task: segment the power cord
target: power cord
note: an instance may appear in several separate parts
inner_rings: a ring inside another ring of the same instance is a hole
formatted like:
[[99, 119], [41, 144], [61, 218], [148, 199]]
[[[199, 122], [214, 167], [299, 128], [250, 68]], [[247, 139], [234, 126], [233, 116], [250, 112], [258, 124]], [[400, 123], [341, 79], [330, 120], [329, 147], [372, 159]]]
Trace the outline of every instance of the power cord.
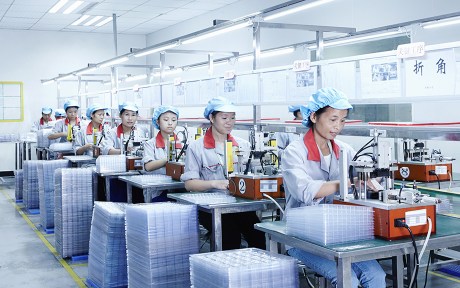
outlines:
[[396, 219], [394, 225], [395, 223], [395, 227], [403, 227], [407, 229], [410, 234], [412, 242], [413, 247], [415, 252], [415, 263], [414, 272], [410, 283], [408, 287], [411, 288], [413, 287], [413, 280], [417, 278], [418, 273], [419, 269], [419, 256], [417, 247], [413, 233], [409, 226], [403, 221], [405, 220], [397, 219]]
[[265, 193], [263, 193], [263, 196], [269, 198], [278, 208], [278, 210], [279, 208], [281, 212], [284, 216], [285, 211], [284, 211], [276, 200], [270, 196]]
[[429, 170], [429, 175], [434, 175], [437, 179], [438, 185], [438, 189], [441, 190], [440, 184], [440, 180], [438, 174], [434, 171], [436, 170]]

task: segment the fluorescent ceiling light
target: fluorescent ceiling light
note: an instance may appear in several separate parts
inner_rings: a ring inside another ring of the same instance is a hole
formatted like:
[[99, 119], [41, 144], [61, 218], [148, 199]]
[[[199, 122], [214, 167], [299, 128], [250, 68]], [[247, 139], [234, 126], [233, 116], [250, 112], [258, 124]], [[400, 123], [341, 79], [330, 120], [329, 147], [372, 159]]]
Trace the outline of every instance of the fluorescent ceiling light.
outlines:
[[158, 52], [173, 48], [179, 45], [176, 41], [175, 43], [173, 43], [165, 45], [158, 47], [153, 48], [139, 53], [134, 55], [136, 57], [140, 57]]
[[100, 19], [104, 17], [102, 16], [95, 16], [95, 17], [84, 24], [82, 25], [85, 26], [89, 26], [100, 20]]
[[66, 74], [68, 75], [64, 75], [57, 78], [58, 82], [59, 81], [66, 79], [67, 79], [74, 76], [73, 74]]
[[242, 23], [230, 26], [225, 28], [200, 35], [182, 41], [182, 44], [189, 44], [197, 42], [206, 39], [222, 34], [232, 31], [233, 31], [252, 25], [252, 21], [247, 21]]
[[[163, 72], [163, 76], [167, 76], [181, 73], [184, 70], [181, 68], [177, 68], [175, 69], [170, 70], [166, 70]], [[156, 72], [152, 75], [156, 76], [160, 76], [160, 72]]]
[[61, 0], [53, 6], [48, 12], [49, 13], [55, 13], [65, 5], [68, 1], [69, 0]]
[[[324, 47], [331, 46], [340, 45], [353, 42], [357, 42], [378, 38], [382, 38], [398, 34], [402, 34], [404, 32], [398, 31], [390, 31], [388, 32], [378, 33], [376, 34], [368, 35], [353, 37], [349, 37], [345, 39], [334, 40], [326, 42], [324, 42]], [[316, 45], [313, 46], [316, 47]]]
[[69, 14], [71, 13], [85, 2], [83, 1], [76, 1], [66, 9], [63, 13], [64, 14]]
[[99, 67], [96, 66], [92, 66], [94, 67], [87, 68], [83, 70], [76, 73], [77, 76], [81, 76], [80, 75], [94, 71]]
[[145, 74], [139, 74], [141, 75], [130, 76], [125, 79], [125, 82], [130, 82], [146, 79], [147, 77], [147, 75]]
[[77, 25], [81, 24], [81, 23], [90, 17], [90, 15], [83, 15], [83, 16], [78, 19], [79, 20], [74, 21], [71, 25], [75, 25], [73, 26]]
[[49, 79], [51, 80], [47, 80], [43, 81], [42, 79], [42, 85], [48, 85], [53, 83], [56, 81], [53, 79]]
[[422, 24], [422, 27], [425, 29], [429, 29], [443, 27], [453, 25], [460, 24], [460, 20], [458, 17], [457, 19], [447, 20], [439, 20], [435, 22], [430, 22], [426, 24]]
[[102, 21], [95, 25], [97, 27], [103, 26], [104, 25], [111, 21], [112, 21], [112, 17], [107, 17], [106, 19]]
[[[288, 47], [284, 48], [265, 51], [260, 53], [260, 58], [268, 58], [280, 55], [283, 55], [292, 53], [296, 50], [295, 49], [294, 47]], [[253, 55], [251, 54], [247, 54], [249, 55], [243, 55], [237, 58], [238, 60], [238, 62], [242, 62], [249, 61], [253, 59]]]
[[303, 5], [299, 6], [289, 9], [276, 13], [267, 16], [262, 19], [265, 21], [267, 21], [282, 17], [288, 15], [302, 11], [308, 9], [322, 5], [334, 1], [332, 0], [319, 0], [317, 1], [308, 3], [308, 4]]
[[129, 60], [130, 59], [126, 56], [119, 58], [117, 58], [112, 60], [101, 64], [100, 67], [103, 68], [118, 64]]

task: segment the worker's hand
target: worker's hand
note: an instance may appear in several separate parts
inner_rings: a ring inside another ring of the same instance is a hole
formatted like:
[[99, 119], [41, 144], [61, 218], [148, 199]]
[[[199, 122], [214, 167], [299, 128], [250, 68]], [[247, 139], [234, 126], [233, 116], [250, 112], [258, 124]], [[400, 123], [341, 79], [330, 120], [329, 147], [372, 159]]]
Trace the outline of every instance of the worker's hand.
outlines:
[[93, 148], [93, 144], [92, 143], [88, 143], [84, 145], [85, 150], [91, 150]]
[[229, 187], [229, 181], [227, 180], [212, 180], [212, 182], [211, 184], [214, 189], [225, 190], [227, 190]]
[[[380, 190], [372, 183], [371, 179], [367, 179], [366, 184], [367, 186], [367, 190], [369, 190], [373, 192], [377, 192]], [[355, 185], [357, 187], [364, 187], [364, 181], [362, 180], [359, 181], [359, 184], [357, 178], [354, 179]], [[358, 186], [359, 185], [361, 186]]]
[[127, 151], [130, 152], [134, 150], [134, 147], [127, 147]]

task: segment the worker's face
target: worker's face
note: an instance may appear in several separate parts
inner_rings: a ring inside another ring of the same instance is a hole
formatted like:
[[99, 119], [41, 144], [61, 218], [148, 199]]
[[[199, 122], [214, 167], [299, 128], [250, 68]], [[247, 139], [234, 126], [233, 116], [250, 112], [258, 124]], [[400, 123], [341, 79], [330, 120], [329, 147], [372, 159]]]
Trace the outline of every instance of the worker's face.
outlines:
[[120, 114], [120, 117], [122, 121], [122, 125], [128, 128], [132, 128], [135, 124], [138, 118], [138, 113], [134, 111], [128, 110], [124, 110], [123, 113]]
[[103, 123], [105, 112], [102, 108], [101, 110], [96, 110], [92, 115], [92, 121], [97, 124], [99, 125]]
[[159, 116], [157, 122], [159, 126], [161, 131], [168, 134], [172, 134], [175, 129], [177, 125], [177, 116], [174, 112], [167, 111]]
[[221, 133], [222, 134], [230, 134], [235, 124], [235, 113], [233, 112], [218, 112], [214, 117], [211, 113], [211, 121], [213, 128], [217, 130], [217, 132]]
[[45, 122], [48, 122], [51, 118], [51, 114], [46, 114], [42, 113], [42, 117]]
[[323, 138], [330, 140], [332, 140], [340, 133], [343, 128], [348, 114], [348, 110], [340, 110], [329, 107], [321, 114], [317, 115], [314, 111], [310, 116], [310, 120], [314, 123], [314, 128], [316, 133]]
[[77, 116], [78, 116], [77, 111], [78, 113], [78, 108], [74, 107], [71, 107], [66, 110], [66, 115], [68, 119], [72, 121], [72, 120], [76, 120]]

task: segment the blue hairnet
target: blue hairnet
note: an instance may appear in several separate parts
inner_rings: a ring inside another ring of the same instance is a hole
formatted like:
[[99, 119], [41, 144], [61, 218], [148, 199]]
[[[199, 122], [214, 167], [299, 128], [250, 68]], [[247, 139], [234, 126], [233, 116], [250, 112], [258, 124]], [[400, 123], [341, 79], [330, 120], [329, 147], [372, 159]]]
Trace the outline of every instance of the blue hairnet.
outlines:
[[67, 111], [67, 109], [71, 107], [76, 107], [78, 110], [79, 106], [79, 105], [77, 101], [73, 100], [69, 100], [64, 103], [64, 109], [66, 113]]
[[87, 108], [86, 113], [87, 118], [90, 119], [92, 118], [92, 115], [95, 111], [100, 110], [105, 110], [108, 108], [104, 106], [103, 105], [98, 103], [93, 103], [95, 104], [92, 104]]
[[128, 110], [136, 112], [138, 112], [138, 107], [135, 103], [131, 102], [124, 102], [118, 106], [120, 114], [122, 110]]
[[222, 97], [215, 97], [209, 101], [205, 109], [203, 114], [205, 118], [209, 119], [210, 114], [214, 112], [214, 111], [227, 112], [236, 112], [236, 107], [229, 99]]
[[56, 109], [54, 114], [56, 118], [57, 117], [64, 117], [66, 116], [66, 112], [62, 109]]
[[289, 105], [288, 108], [289, 112], [294, 112], [300, 110], [300, 106], [302, 105]]
[[161, 115], [168, 111], [173, 113], [176, 114], [177, 118], [179, 118], [179, 113], [178, 109], [172, 106], [158, 106], [154, 111], [152, 118], [152, 122], [155, 127], [155, 128], [160, 129], [159, 125], [158, 125], [157, 121]]
[[324, 107], [329, 106], [336, 109], [342, 110], [349, 109], [353, 109], [352, 105], [349, 103], [348, 99], [344, 93], [340, 91], [333, 88], [324, 88], [320, 89], [312, 95], [307, 105], [301, 106], [301, 110], [303, 118], [302, 124], [307, 127], [310, 120], [310, 113], [315, 112]]
[[53, 108], [47, 107], [43, 107], [42, 109], [42, 113], [45, 114], [51, 114], [53, 110], [51, 109]]

